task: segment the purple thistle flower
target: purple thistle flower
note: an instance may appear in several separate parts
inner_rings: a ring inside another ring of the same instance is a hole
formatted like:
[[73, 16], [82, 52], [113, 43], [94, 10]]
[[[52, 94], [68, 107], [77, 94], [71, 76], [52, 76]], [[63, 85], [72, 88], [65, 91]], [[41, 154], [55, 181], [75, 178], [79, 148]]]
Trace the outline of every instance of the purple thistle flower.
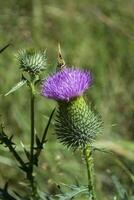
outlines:
[[71, 68], [65, 68], [53, 75], [48, 77], [43, 83], [42, 90], [42, 95], [52, 99], [59, 100], [68, 101], [74, 97], [76, 97], [82, 95], [84, 91], [90, 87], [92, 83], [92, 77], [90, 72], [81, 69]]

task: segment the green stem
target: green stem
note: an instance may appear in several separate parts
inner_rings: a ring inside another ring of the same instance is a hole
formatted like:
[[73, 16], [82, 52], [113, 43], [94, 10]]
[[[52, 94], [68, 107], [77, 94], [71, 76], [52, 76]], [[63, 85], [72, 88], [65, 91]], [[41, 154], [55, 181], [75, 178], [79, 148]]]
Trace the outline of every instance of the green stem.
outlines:
[[30, 167], [31, 173], [32, 183], [33, 185], [33, 164], [34, 150], [34, 136], [35, 138], [34, 129], [34, 102], [35, 98], [32, 90], [31, 93], [31, 145], [30, 150], [31, 154]]
[[87, 169], [88, 181], [89, 197], [90, 197], [89, 199], [93, 200], [97, 200], [96, 197], [94, 186], [94, 166], [92, 154], [91, 148], [88, 144], [85, 148], [83, 154], [84, 152], [84, 155], [86, 163]]
[[30, 185], [31, 183], [32, 195], [33, 199], [38, 199], [37, 196], [38, 196], [37, 193], [36, 183], [35, 182], [33, 173], [34, 159], [34, 148], [35, 132], [35, 122], [34, 124], [35, 118], [35, 113], [34, 109], [35, 99], [35, 93], [34, 84], [31, 83], [31, 139], [30, 154], [31, 155], [30, 159], [29, 170], [30, 168], [29, 173], [30, 173], [29, 177]]

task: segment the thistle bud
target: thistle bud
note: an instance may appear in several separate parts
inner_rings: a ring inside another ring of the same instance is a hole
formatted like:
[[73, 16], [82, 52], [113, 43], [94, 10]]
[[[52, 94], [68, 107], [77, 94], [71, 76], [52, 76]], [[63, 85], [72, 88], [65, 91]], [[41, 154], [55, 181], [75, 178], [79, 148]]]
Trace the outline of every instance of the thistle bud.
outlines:
[[83, 97], [81, 96], [80, 96], [68, 102], [60, 102], [59, 105], [59, 109], [57, 113], [56, 126], [55, 128], [57, 136], [60, 141], [61, 142], [68, 147], [71, 147], [74, 151], [78, 148], [84, 149], [86, 145], [90, 143], [90, 144], [95, 140], [97, 135], [101, 132], [102, 122], [101, 117], [96, 113], [92, 111], [86, 103]]
[[38, 74], [42, 71], [46, 69], [46, 53], [45, 51], [41, 52], [36, 52], [36, 50], [32, 49], [28, 49], [30, 50], [20, 50], [19, 54], [18, 55], [18, 59], [20, 64], [20, 68], [21, 70], [29, 73], [34, 75]]

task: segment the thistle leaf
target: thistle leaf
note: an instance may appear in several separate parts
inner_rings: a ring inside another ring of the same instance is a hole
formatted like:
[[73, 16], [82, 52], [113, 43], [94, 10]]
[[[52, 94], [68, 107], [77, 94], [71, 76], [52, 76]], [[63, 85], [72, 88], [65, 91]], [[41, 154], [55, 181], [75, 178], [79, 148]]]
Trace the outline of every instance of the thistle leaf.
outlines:
[[30, 161], [31, 158], [30, 155], [29, 151], [28, 151], [24, 148], [25, 153], [29, 161]]
[[45, 128], [41, 142], [42, 142], [42, 145], [45, 143], [46, 137], [48, 130], [50, 124], [53, 116], [56, 109], [55, 107], [52, 111], [52, 113], [51, 113], [49, 118], [48, 121], [48, 122]]
[[0, 188], [0, 199], [3, 200], [17, 200], [15, 198], [11, 196], [8, 192], [8, 183], [7, 181], [3, 189]]
[[4, 95], [7, 96], [12, 93], [14, 92], [23, 86], [27, 83], [27, 80], [23, 77], [22, 76], [22, 80], [16, 84], [12, 89], [11, 87], [11, 90]]
[[62, 194], [59, 194], [55, 196], [59, 197], [59, 200], [70, 200], [77, 196], [81, 194], [88, 195], [88, 188], [84, 186], [82, 186], [70, 185], [72, 186], [64, 184], [62, 185], [70, 189], [71, 191], [66, 192], [62, 192]]
[[35, 149], [36, 149], [36, 152], [34, 156], [34, 161], [35, 165], [38, 165], [38, 159], [43, 148], [44, 143], [46, 142], [46, 138], [49, 126], [50, 126], [52, 118], [56, 108], [55, 107], [52, 111], [52, 113], [51, 113], [49, 118], [48, 121], [47, 125], [46, 125], [42, 138], [41, 137], [41, 141], [37, 135], [36, 136], [36, 145], [37, 145]]
[[42, 148], [40, 139], [39, 139], [38, 135], [35, 136], [36, 142], [37, 147], [35, 148]]

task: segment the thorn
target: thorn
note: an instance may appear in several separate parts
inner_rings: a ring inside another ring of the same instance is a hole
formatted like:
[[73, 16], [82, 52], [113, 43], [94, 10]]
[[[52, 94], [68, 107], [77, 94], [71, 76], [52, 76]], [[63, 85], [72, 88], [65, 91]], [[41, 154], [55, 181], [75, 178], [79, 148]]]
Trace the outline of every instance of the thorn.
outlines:
[[23, 149], [25, 149], [25, 147], [22, 141], [20, 141], [20, 143]]
[[23, 73], [22, 75], [21, 80], [27, 80], [25, 76], [24, 75]]
[[57, 61], [58, 65], [57, 63], [57, 68], [61, 70], [62, 69], [65, 67], [65, 62], [62, 54], [61, 49], [60, 43], [58, 43], [58, 54]]
[[13, 137], [13, 136], [12, 134], [9, 138], [10, 143], [11, 142]]
[[8, 182], [6, 182], [4, 187], [4, 191], [7, 192], [8, 188]]

